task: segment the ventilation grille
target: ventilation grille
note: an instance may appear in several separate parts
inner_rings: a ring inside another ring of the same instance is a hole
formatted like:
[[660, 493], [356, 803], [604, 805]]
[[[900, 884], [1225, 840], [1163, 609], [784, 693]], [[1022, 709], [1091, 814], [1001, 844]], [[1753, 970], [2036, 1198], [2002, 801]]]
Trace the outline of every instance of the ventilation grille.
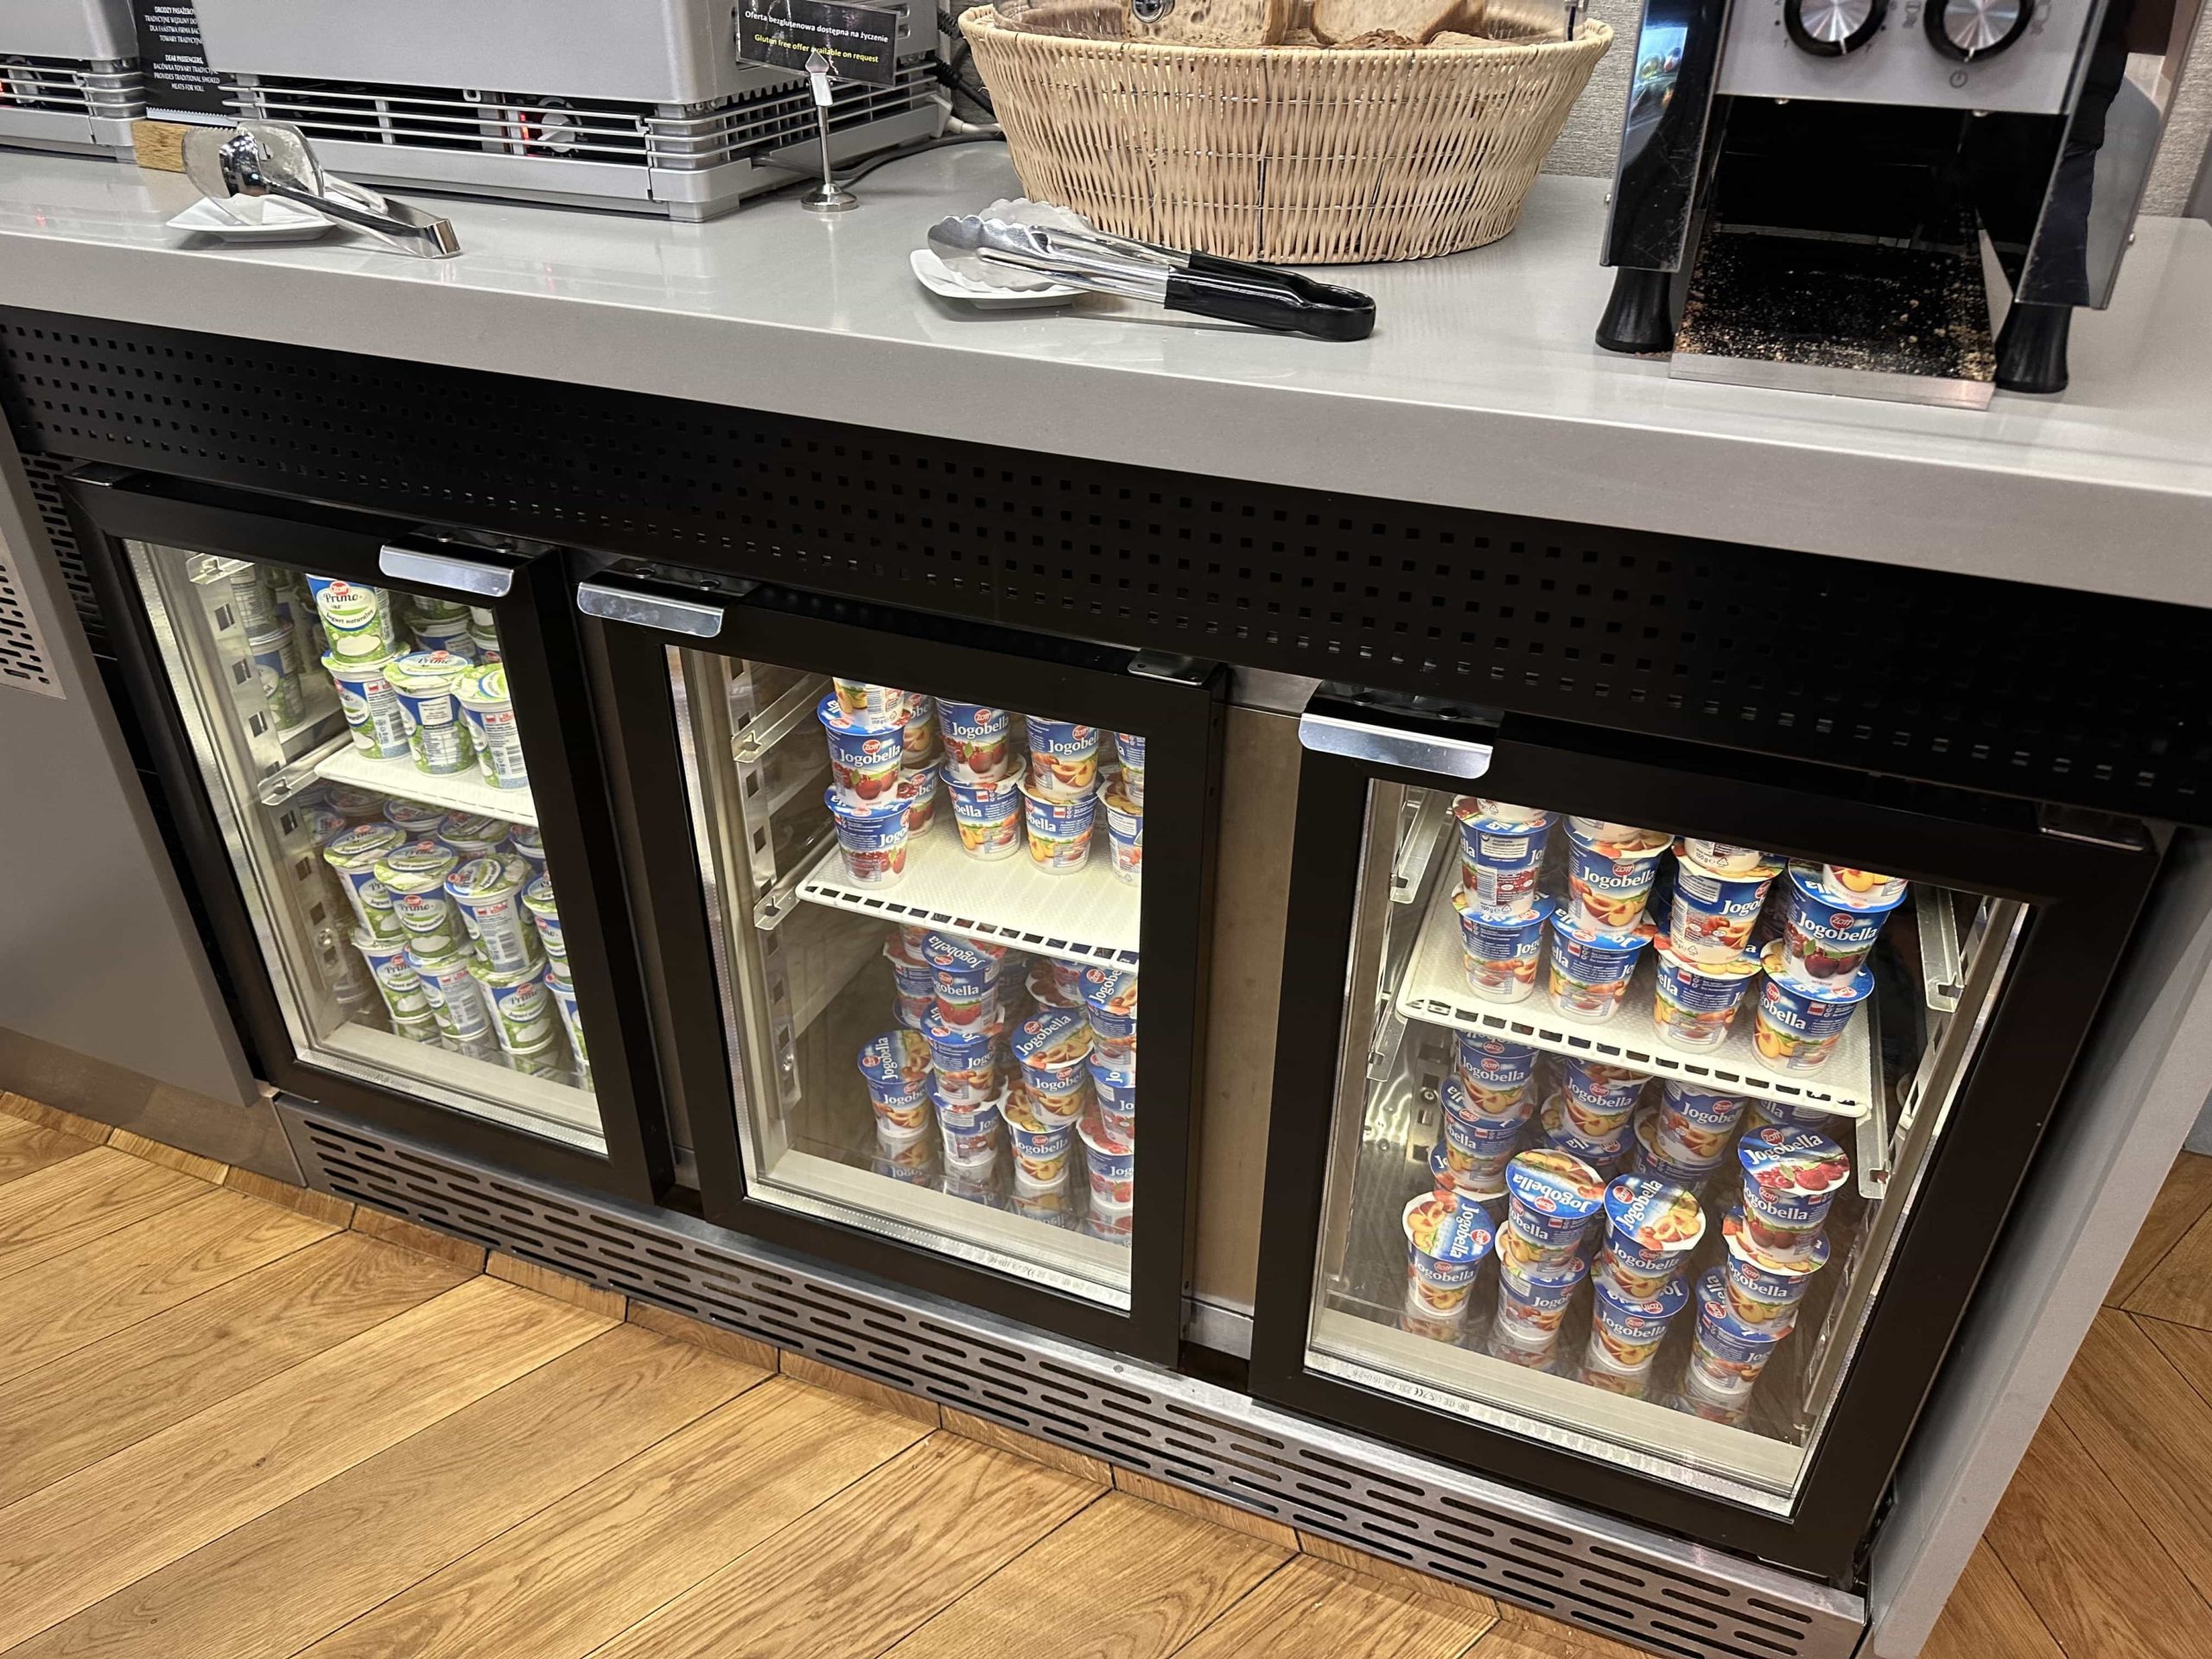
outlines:
[[[678, 171], [715, 168], [815, 137], [812, 96], [798, 78], [674, 113], [673, 106], [455, 89], [352, 83], [264, 75], [226, 83], [226, 101], [243, 117], [297, 123], [312, 139], [386, 145], [410, 149], [481, 153]], [[846, 82], [836, 86], [829, 123], [836, 131], [917, 108], [931, 96], [936, 84], [926, 54], [901, 61], [894, 84], [885, 88]]]
[[65, 696], [29, 606], [28, 596], [4, 542], [0, 543], [0, 687], [12, 687], [58, 697]]
[[48, 457], [28, 455], [21, 457], [33, 498], [68, 592], [89, 642], [99, 654], [111, 655], [105, 622], [75, 530], [60, 480], [66, 464]]
[[1863, 1630], [1863, 1603], [1807, 1581], [1519, 1494], [1266, 1408], [1230, 1392], [1058, 1341], [963, 1308], [831, 1275], [794, 1258], [675, 1217], [640, 1212], [486, 1168], [285, 1097], [278, 1101], [287, 1131], [312, 1185], [358, 1201], [1160, 1478], [1602, 1634], [1683, 1659], [1847, 1659]]
[[143, 79], [137, 68], [62, 59], [0, 55], [0, 107], [106, 119], [128, 120], [143, 114]]

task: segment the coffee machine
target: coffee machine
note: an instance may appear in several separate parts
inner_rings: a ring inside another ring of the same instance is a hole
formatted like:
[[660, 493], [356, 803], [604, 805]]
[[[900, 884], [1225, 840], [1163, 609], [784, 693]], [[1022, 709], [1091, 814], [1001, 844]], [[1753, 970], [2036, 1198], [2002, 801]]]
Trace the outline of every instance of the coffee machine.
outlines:
[[145, 113], [134, 26], [127, 0], [0, 0], [0, 145], [128, 158], [131, 154], [131, 122]]
[[[1674, 377], [1974, 407], [1986, 406], [1993, 388], [2053, 394], [2065, 388], [2067, 336], [2074, 307], [2107, 305], [2197, 16], [2200, 0], [1645, 0], [1601, 259], [1617, 276], [1596, 339], [1614, 352], [1673, 353]], [[2000, 332], [1991, 334], [1991, 275], [2011, 296]]]

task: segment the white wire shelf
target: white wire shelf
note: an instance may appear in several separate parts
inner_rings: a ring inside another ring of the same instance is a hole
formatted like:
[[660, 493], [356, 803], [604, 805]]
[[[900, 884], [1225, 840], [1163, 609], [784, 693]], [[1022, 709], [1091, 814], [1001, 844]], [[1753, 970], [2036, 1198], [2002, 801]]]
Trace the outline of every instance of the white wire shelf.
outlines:
[[1542, 973], [1534, 995], [1516, 1004], [1494, 1003], [1475, 997], [1466, 985], [1459, 923], [1451, 903], [1452, 883], [1445, 879], [1431, 905], [1394, 1000], [1398, 1009], [1408, 1020], [1498, 1035], [1549, 1052], [1598, 1058], [1663, 1077], [1675, 1077], [1853, 1120], [1867, 1116], [1881, 1087], [1879, 1051], [1869, 1000], [1847, 1027], [1838, 1049], [1822, 1070], [1804, 1077], [1777, 1073], [1758, 1055], [1751, 1034], [1754, 1017], [1748, 999], [1725, 1042], [1717, 1049], [1694, 1053], [1660, 1040], [1652, 1020], [1654, 972], [1647, 950], [1628, 992], [1625, 1005], [1608, 1021], [1593, 1021], [1558, 1014], [1545, 994]]
[[506, 822], [534, 825], [539, 821], [529, 788], [499, 788], [485, 781], [474, 763], [467, 772], [439, 776], [422, 772], [409, 759], [373, 757], [353, 747], [349, 739], [342, 741], [331, 754], [315, 764], [315, 775], [327, 781], [459, 811], [480, 814]]
[[948, 804], [939, 804], [941, 820], [910, 845], [904, 878], [888, 888], [852, 885], [835, 842], [798, 885], [798, 897], [807, 901], [907, 925], [922, 925], [1073, 962], [1138, 967], [1141, 888], [1118, 881], [1111, 873], [1103, 822], [1096, 830], [1090, 861], [1080, 871], [1052, 874], [1035, 869], [1024, 850], [996, 861], [973, 859], [962, 850]]

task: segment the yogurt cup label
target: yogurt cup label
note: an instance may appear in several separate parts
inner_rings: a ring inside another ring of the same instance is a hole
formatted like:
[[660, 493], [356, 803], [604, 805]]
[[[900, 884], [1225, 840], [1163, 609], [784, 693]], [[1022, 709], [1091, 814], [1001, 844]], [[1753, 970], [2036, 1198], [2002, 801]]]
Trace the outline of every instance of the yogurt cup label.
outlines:
[[1630, 1176], [1613, 1181], [1606, 1190], [1605, 1205], [1611, 1247], [1640, 1263], [1656, 1258], [1681, 1257], [1695, 1249], [1706, 1231], [1705, 1214], [1694, 1194], [1682, 1185], [1647, 1177]]
[[873, 1099], [897, 1103], [922, 1101], [931, 1069], [931, 1049], [918, 1034], [901, 1028], [882, 1033], [862, 1045], [856, 1058], [856, 1065]]
[[1595, 931], [1624, 931], [1634, 928], [1643, 917], [1646, 899], [1656, 880], [1659, 858], [1670, 844], [1664, 837], [1652, 836], [1616, 841], [1591, 838], [1569, 823], [1568, 886], [1575, 919], [1583, 926]]
[[1519, 1154], [1510, 1164], [1505, 1174], [1510, 1202], [1510, 1224], [1536, 1246], [1551, 1249], [1568, 1248], [1578, 1241], [1603, 1205], [1605, 1184], [1587, 1163], [1556, 1148], [1540, 1148]]
[[1032, 798], [1067, 801], [1090, 795], [1096, 780], [1099, 729], [1090, 725], [1035, 715], [1025, 716], [1029, 754], [1029, 774], [1026, 791]]
[[1536, 902], [1541, 867], [1550, 826], [1548, 815], [1536, 821], [1516, 821], [1486, 817], [1480, 801], [1464, 798], [1454, 806], [1461, 836], [1463, 887], [1483, 910], [1525, 914]]
[[1050, 1009], [1039, 1013], [1016, 1027], [1011, 1041], [1014, 1056], [1026, 1066], [1072, 1066], [1084, 1060], [1091, 1050], [1091, 1033], [1083, 1016], [1069, 1010]]
[[1011, 721], [1007, 710], [977, 703], [939, 697], [937, 701], [947, 780], [956, 784], [981, 784], [1011, 779], [1017, 768], [1011, 741]]
[[1520, 1001], [1533, 993], [1541, 963], [1544, 925], [1554, 909], [1551, 901], [1539, 895], [1522, 911], [1484, 909], [1465, 888], [1452, 896], [1459, 920], [1468, 988], [1492, 1001]]

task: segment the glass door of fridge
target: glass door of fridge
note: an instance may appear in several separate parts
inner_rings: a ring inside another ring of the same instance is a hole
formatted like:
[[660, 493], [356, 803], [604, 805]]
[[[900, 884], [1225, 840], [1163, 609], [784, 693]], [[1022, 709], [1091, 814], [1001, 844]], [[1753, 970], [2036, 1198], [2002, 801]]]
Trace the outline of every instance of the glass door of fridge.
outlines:
[[[2015, 1179], [2056, 1084], [2050, 1050], [1992, 1056], [1989, 1041], [2032, 936], [2051, 944], [2050, 909], [2021, 892], [2016, 830], [1989, 835], [1988, 887], [1907, 858], [1895, 823], [1860, 838], [1863, 809], [1779, 815], [1718, 780], [1649, 788], [1648, 768], [1490, 764], [1489, 745], [1413, 750], [1413, 764], [1464, 760], [1463, 778], [1309, 754], [1307, 791], [1340, 791], [1332, 805], [1302, 802], [1300, 832], [1338, 838], [1341, 896], [1344, 1003], [1324, 1117], [1309, 1145], [1283, 1128], [1284, 1099], [1316, 1054], [1287, 1007], [1266, 1255], [1311, 1242], [1312, 1281], [1277, 1297], [1303, 1330], [1276, 1336], [1274, 1364], [1637, 1477], [1776, 1516], [1798, 1508], [1847, 1400], [1902, 1382], [1854, 1371], [1877, 1310], [1933, 1291], [1896, 1277], [1909, 1230], [1942, 1230], [1976, 1147], [1988, 1147], [1986, 1179]], [[1987, 1091], [2022, 1068], [2044, 1092], [2006, 1121]], [[1293, 1226], [1306, 1180], [1318, 1188], [1317, 1219]], [[1994, 1224], [1957, 1250], [1977, 1263]], [[1926, 1316], [1947, 1332], [1953, 1308], [1938, 1301]], [[2094, 995], [2068, 1012], [2076, 1036]]]
[[[1084, 1314], [1123, 1344], [1172, 1344], [1179, 1325], [1198, 958], [1218, 694], [1203, 671], [1171, 664], [1172, 678], [1132, 673], [1130, 656], [1081, 647], [1026, 656], [1019, 636], [929, 632], [918, 618], [880, 620], [761, 594], [734, 607], [709, 649], [659, 645], [653, 664], [681, 751], [683, 819], [707, 907], [737, 1187], [721, 1195], [729, 1223], [819, 1248], [842, 1241], [875, 1271], [898, 1258], [927, 1283], [1051, 1324]], [[690, 1110], [706, 1176], [709, 1134], [695, 1096]], [[929, 1274], [926, 1263], [958, 1264], [959, 1280]], [[1151, 991], [1138, 1043], [1140, 976]]]

